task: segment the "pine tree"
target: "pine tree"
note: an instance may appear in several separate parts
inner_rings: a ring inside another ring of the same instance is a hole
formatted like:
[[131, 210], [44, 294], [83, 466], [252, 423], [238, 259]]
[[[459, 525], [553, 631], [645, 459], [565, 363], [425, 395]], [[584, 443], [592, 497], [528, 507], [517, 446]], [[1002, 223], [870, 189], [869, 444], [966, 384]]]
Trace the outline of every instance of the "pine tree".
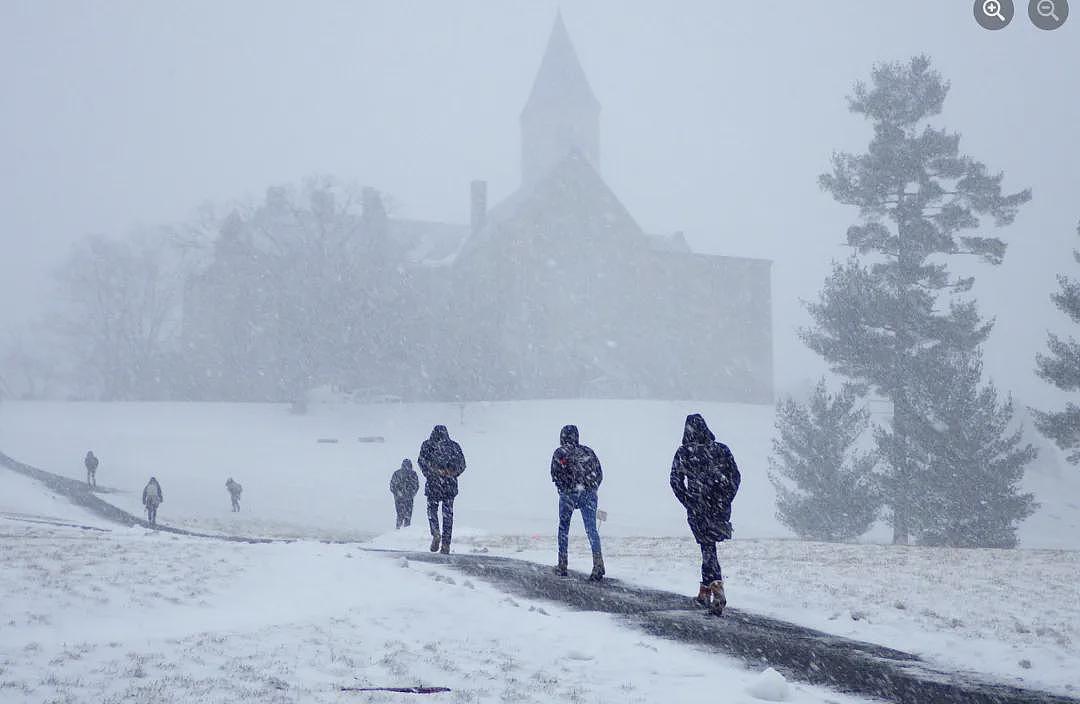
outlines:
[[[946, 353], [936, 360], [936, 373], [926, 375], [912, 400], [915, 411], [910, 442], [916, 447], [918, 492], [919, 500], [912, 514], [910, 527], [920, 543], [958, 547], [1015, 548], [1017, 524], [1030, 515], [1036, 507], [1031, 494], [1020, 493], [1019, 487], [1025, 468], [1037, 455], [1035, 447], [1023, 443], [1023, 428], [1011, 429], [1014, 413], [1011, 397], [1001, 404], [993, 383], [982, 385], [982, 365], [979, 353]], [[894, 434], [884, 429], [878, 429], [879, 446], [890, 447]]]
[[777, 492], [777, 518], [802, 538], [827, 541], [845, 541], [865, 533], [876, 519], [880, 506], [879, 494], [875, 484], [873, 471], [877, 460], [872, 453], [859, 453], [853, 449], [870, 424], [866, 409], [856, 407], [857, 395], [848, 387], [833, 395], [829, 394], [825, 380], [820, 379], [806, 407], [787, 397], [778, 404], [776, 426], [778, 437], [773, 440], [774, 455], [770, 458], [770, 478]]
[[[1048, 338], [1049, 355], [1037, 355], [1037, 373], [1044, 379], [1063, 391], [1080, 392], [1080, 341], [1075, 338], [1062, 339], [1051, 333]], [[1046, 436], [1054, 441], [1062, 450], [1069, 451], [1068, 461], [1074, 464], [1080, 464], [1080, 404], [1069, 402], [1063, 411], [1053, 412], [1033, 411], [1038, 429]], [[1080, 326], [1080, 278], [1072, 279], [1060, 274], [1058, 280], [1061, 290], [1052, 296], [1053, 303], [1076, 324]], [[1074, 250], [1074, 257], [1080, 264], [1080, 250]], [[1080, 225], [1076, 231], [1080, 236]]]
[[873, 123], [874, 135], [865, 154], [835, 154], [832, 173], [821, 176], [819, 184], [839, 202], [859, 208], [860, 222], [847, 230], [847, 244], [857, 253], [847, 263], [835, 266], [817, 302], [807, 305], [817, 327], [802, 331], [803, 340], [830, 363], [835, 372], [869, 386], [893, 403], [892, 444], [885, 455], [886, 503], [890, 506], [895, 542], [907, 542], [916, 489], [915, 449], [911, 436], [916, 421], [912, 397], [930, 356], [937, 348], [973, 351], [987, 338], [992, 324], [981, 320], [973, 301], [957, 300], [953, 295], [971, 290], [973, 278], [959, 279], [949, 274], [944, 258], [961, 254], [973, 255], [990, 264], [1001, 264], [1007, 247], [1001, 239], [966, 233], [981, 226], [980, 216], [990, 216], [998, 227], [1012, 222], [1020, 205], [1030, 200], [1030, 191], [1002, 194], [1002, 174], [990, 174], [985, 165], [959, 152], [959, 135], [929, 126], [925, 121], [941, 112], [949, 87], [924, 56], [906, 62], [879, 65], [873, 70], [872, 85], [857, 84], [849, 102], [851, 111], [864, 116]]

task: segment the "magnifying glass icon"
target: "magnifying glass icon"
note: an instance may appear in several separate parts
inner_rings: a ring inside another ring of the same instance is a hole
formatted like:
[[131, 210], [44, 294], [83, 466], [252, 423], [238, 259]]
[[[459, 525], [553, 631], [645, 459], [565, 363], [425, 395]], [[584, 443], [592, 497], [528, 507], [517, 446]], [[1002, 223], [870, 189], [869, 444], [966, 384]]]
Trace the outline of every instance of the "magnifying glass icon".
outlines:
[[[1050, 18], [1059, 23], [1062, 22], [1056, 12], [1056, 6], [1054, 0], [1040, 0], [1036, 6], [1036, 11], [1042, 18]], [[984, 5], [984, 13], [986, 4], [995, 3], [996, 5], [997, 0], [988, 0]]]
[[[1004, 23], [1008, 21], [1002, 13], [1002, 6], [999, 0], [985, 0], [982, 6], [983, 13], [989, 17], [994, 17], [1001, 20]], [[1052, 0], [1043, 0], [1039, 6], [1041, 15], [1041, 9], [1044, 3], [1049, 4], [1051, 13], [1054, 9]]]

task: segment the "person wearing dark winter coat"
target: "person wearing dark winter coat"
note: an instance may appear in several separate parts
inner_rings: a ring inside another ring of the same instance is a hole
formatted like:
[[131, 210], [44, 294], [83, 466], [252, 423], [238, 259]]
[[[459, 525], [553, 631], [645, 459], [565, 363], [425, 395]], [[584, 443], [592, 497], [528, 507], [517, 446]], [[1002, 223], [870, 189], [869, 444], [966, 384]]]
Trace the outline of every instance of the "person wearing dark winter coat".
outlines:
[[691, 414], [686, 419], [682, 444], [675, 453], [670, 474], [670, 484], [676, 497], [686, 510], [689, 525], [702, 554], [701, 581], [697, 600], [718, 616], [727, 604], [717, 552], [717, 543], [732, 537], [731, 506], [740, 484], [741, 477], [733, 455], [727, 446], [717, 441], [701, 414]]
[[559, 521], [557, 537], [558, 554], [555, 572], [566, 577], [568, 566], [568, 538], [570, 522], [575, 508], [580, 511], [593, 556], [593, 569], [589, 579], [596, 581], [602, 580], [605, 572], [597, 523], [598, 489], [603, 479], [602, 468], [594, 451], [587, 446], [579, 444], [579, 431], [575, 425], [566, 425], [560, 431], [560, 445], [553, 453], [550, 472], [559, 496]]
[[99, 461], [92, 451], [88, 451], [84, 459], [84, 463], [87, 473], [87, 483], [89, 488], [96, 488], [96, 471], [99, 465]]
[[142, 494], [142, 501], [147, 510], [148, 520], [151, 526], [156, 525], [156, 515], [158, 507], [163, 501], [163, 493], [156, 477], [151, 477]]
[[233, 478], [229, 477], [226, 482], [225, 486], [230, 496], [232, 508], [233, 512], [240, 512], [240, 499], [242, 492], [242, 485], [234, 480]]
[[[427, 499], [427, 510], [432, 539], [430, 550], [449, 554], [453, 523], [453, 502], [458, 493], [458, 477], [465, 471], [466, 465], [463, 453], [459, 444], [450, 438], [446, 427], [442, 425], [435, 425], [429, 439], [422, 443], [418, 459], [418, 463], [425, 479], [425, 495]], [[442, 509], [442, 525], [440, 529], [439, 521], [439, 508], [441, 503]]]
[[390, 491], [394, 498], [396, 514], [396, 529], [410, 526], [414, 507], [414, 499], [419, 490], [419, 481], [410, 459], [406, 458], [402, 460], [400, 468], [393, 473], [390, 482]]

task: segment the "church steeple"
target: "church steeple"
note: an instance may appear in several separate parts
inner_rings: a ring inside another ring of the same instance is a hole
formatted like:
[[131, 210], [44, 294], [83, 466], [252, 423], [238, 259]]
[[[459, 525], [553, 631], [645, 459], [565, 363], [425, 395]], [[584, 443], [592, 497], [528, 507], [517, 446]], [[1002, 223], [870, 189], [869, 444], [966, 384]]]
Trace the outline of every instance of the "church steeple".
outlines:
[[522, 160], [522, 185], [532, 184], [544, 176], [567, 155], [575, 150], [587, 158], [597, 168], [599, 164], [599, 118], [600, 105], [590, 87], [560, 14], [556, 18], [543, 58], [528, 100], [521, 114]]

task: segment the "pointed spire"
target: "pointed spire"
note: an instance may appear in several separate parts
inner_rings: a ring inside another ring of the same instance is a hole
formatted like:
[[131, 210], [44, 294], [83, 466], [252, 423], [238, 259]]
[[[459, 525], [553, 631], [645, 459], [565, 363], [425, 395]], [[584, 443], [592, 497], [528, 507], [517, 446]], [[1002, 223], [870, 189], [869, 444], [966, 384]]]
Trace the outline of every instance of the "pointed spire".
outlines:
[[594, 95], [579, 61], [560, 12], [556, 17], [547, 45], [528, 100], [521, 114], [522, 142], [522, 184], [532, 184], [542, 178], [571, 151], [576, 150], [590, 160], [595, 168], [599, 163], [599, 120], [600, 104]]
[[577, 106], [598, 109], [599, 104], [589, 84], [565, 25], [560, 11], [556, 17], [541, 64], [534, 81], [530, 95], [523, 112], [555, 106], [564, 107]]

